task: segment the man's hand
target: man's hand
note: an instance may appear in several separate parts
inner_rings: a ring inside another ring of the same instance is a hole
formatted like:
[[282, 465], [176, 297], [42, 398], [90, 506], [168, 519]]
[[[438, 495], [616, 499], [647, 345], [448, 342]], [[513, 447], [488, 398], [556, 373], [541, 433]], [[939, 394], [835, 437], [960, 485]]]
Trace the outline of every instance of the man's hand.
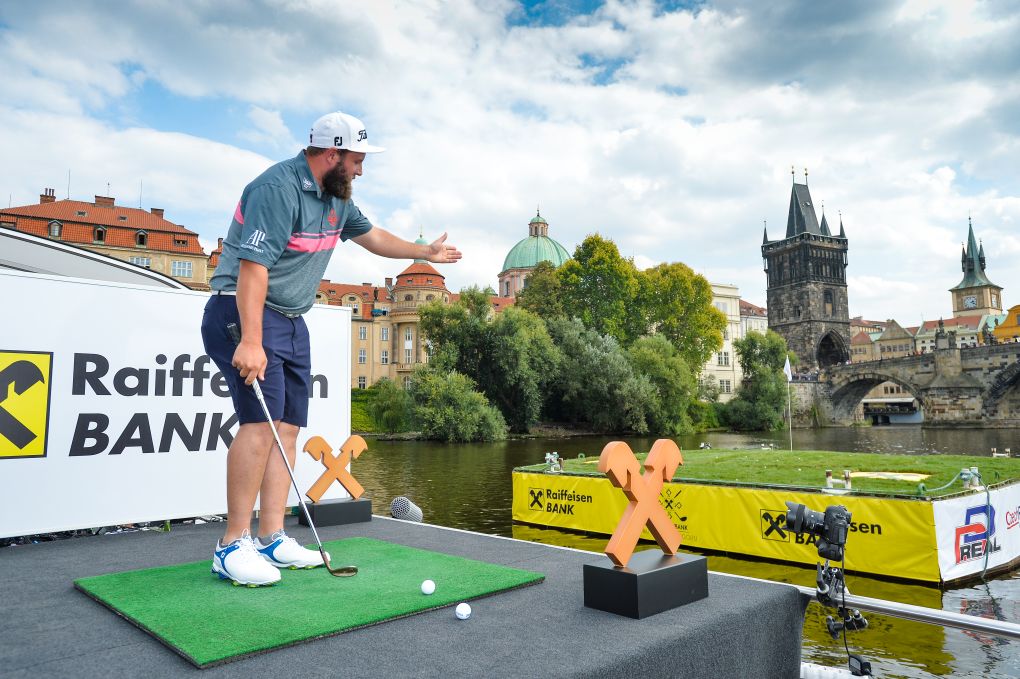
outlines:
[[233, 356], [232, 365], [237, 368], [246, 385], [251, 385], [255, 379], [264, 380], [267, 363], [267, 358], [261, 343], [247, 342], [242, 339]]
[[445, 233], [428, 246], [428, 251], [427, 260], [434, 263], [454, 263], [462, 258], [462, 253], [454, 246], [445, 243], [448, 234], [444, 232]]

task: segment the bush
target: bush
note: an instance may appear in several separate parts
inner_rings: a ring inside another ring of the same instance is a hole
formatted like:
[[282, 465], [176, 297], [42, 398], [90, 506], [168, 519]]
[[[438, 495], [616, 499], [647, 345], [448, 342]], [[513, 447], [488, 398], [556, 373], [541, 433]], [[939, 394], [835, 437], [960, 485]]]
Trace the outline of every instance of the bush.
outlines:
[[456, 372], [442, 372], [423, 367], [416, 370], [410, 389], [414, 422], [424, 439], [454, 442], [489, 441], [506, 439], [507, 425], [501, 413], [489, 403], [483, 395], [475, 390], [475, 385], [468, 377]]
[[688, 414], [693, 425], [696, 431], [703, 431], [720, 427], [719, 410], [721, 404], [703, 401], [692, 401], [688, 407]]
[[375, 423], [369, 414], [368, 407], [371, 397], [371, 390], [363, 389], [351, 389], [351, 432], [374, 433], [377, 431]]
[[409, 394], [392, 381], [386, 378], [382, 378], [372, 388], [367, 410], [379, 431], [390, 433], [406, 432], [410, 429], [412, 410], [412, 402]]

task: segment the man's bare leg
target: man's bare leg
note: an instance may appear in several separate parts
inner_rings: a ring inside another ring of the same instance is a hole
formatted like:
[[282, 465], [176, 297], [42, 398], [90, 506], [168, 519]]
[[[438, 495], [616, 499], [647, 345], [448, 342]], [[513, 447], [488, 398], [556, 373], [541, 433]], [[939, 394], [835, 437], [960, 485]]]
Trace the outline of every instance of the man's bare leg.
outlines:
[[250, 423], [240, 425], [237, 433], [228, 451], [227, 468], [227, 490], [228, 516], [226, 532], [221, 544], [225, 545], [239, 538], [244, 530], [250, 530], [252, 513], [263, 479], [273, 442], [273, 436], [268, 423]]
[[[269, 536], [283, 528], [287, 499], [291, 484], [290, 476], [279, 453], [273, 450], [265, 465], [265, 472], [262, 479], [260, 494], [259, 536]], [[291, 424], [282, 422], [276, 425], [292, 470], [294, 467], [296, 456], [296, 441], [300, 428]]]

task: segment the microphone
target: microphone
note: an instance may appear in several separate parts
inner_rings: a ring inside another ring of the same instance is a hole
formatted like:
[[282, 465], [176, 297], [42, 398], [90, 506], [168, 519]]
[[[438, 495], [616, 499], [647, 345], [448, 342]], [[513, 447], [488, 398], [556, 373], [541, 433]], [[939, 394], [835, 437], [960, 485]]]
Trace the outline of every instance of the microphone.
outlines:
[[423, 518], [423, 511], [409, 499], [403, 496], [397, 496], [391, 503], [390, 511], [392, 518], [414, 522], [422, 522]]

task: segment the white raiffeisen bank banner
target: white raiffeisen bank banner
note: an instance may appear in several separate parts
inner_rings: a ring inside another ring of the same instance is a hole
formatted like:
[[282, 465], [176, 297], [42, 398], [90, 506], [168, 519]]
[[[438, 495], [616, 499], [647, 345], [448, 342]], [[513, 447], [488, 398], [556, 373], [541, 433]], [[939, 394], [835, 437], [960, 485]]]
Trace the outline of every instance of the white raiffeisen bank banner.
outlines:
[[[225, 513], [226, 452], [237, 427], [230, 396], [216, 365], [205, 355], [200, 330], [207, 293], [72, 279], [0, 270], [0, 529], [0, 537]], [[313, 374], [308, 426], [299, 434], [296, 476], [304, 491], [327, 469], [301, 450], [309, 437], [322, 436], [336, 452], [350, 434], [350, 310], [317, 305], [304, 316], [310, 331]], [[335, 482], [324, 498], [347, 497], [341, 486]], [[292, 488], [289, 503], [298, 503]]]

